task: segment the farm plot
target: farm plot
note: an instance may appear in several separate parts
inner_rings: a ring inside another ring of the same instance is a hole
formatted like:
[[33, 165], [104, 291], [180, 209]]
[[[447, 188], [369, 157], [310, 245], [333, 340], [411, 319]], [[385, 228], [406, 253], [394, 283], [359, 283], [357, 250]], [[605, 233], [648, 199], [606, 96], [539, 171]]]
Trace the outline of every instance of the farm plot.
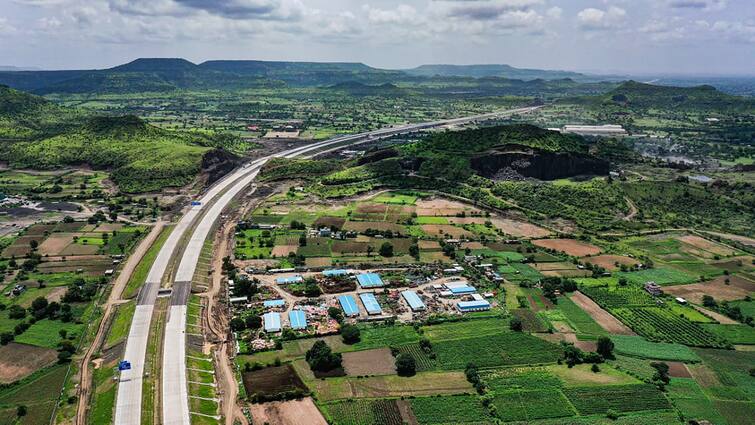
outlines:
[[326, 414], [332, 422], [337, 425], [400, 425], [404, 424], [397, 400], [348, 400], [337, 402], [324, 404], [321, 406]]
[[529, 309], [517, 309], [512, 311], [513, 315], [521, 320], [524, 332], [544, 332], [548, 331], [548, 327], [546, 323], [533, 311]]
[[485, 408], [476, 396], [462, 395], [460, 396], [434, 397], [417, 398], [410, 401], [411, 406], [419, 424], [451, 424], [474, 423], [483, 423], [492, 419]]
[[507, 218], [496, 218], [491, 219], [492, 223], [506, 234], [521, 238], [541, 238], [549, 236], [552, 232], [544, 228], [527, 222], [509, 219]]
[[[624, 385], [581, 387], [571, 388], [564, 390], [567, 397], [581, 415], [604, 414], [609, 410], [613, 410], [617, 412], [630, 412], [650, 410], [662, 410], [671, 409], [671, 405], [661, 392], [653, 385], [642, 384], [638, 385]], [[612, 395], [607, 398], [607, 394]]]
[[508, 332], [508, 321], [497, 318], [490, 319], [477, 319], [455, 322], [445, 323], [422, 327], [423, 336], [433, 342], [456, 339], [465, 339], [467, 338], [498, 334]]
[[[19, 423], [31, 425], [48, 423], [63, 386], [68, 369], [68, 365], [58, 365], [33, 374], [16, 384], [0, 389], [0, 406], [7, 407], [12, 407], [12, 412], [8, 412], [10, 418], [15, 419], [16, 406], [25, 405], [28, 409], [28, 415]], [[7, 423], [16, 423], [10, 421]]]
[[410, 377], [401, 377], [394, 375], [375, 376], [363, 378], [341, 377], [306, 381], [313, 389], [317, 395], [318, 400], [328, 401], [355, 398], [417, 397], [444, 394], [455, 394], [468, 393], [473, 391], [471, 384], [467, 381], [463, 372], [422, 372]]
[[467, 364], [471, 362], [482, 368], [502, 366], [509, 366], [529, 364], [544, 364], [557, 362], [561, 355], [561, 348], [531, 335], [519, 333], [502, 334], [469, 339], [444, 341], [434, 344], [433, 349], [437, 357], [437, 364], [439, 368], [449, 370], [460, 370], [465, 368]]
[[455, 216], [463, 214], [467, 215], [480, 215], [480, 211], [459, 202], [438, 198], [434, 198], [432, 199], [421, 199], [416, 201], [416, 212], [418, 216]]
[[52, 364], [57, 360], [57, 352], [52, 349], [44, 348], [12, 342], [8, 344], [0, 347], [0, 384], [8, 384], [19, 380], [27, 376], [36, 371]]
[[531, 420], [574, 416], [576, 413], [570, 402], [564, 395], [560, 389], [550, 390], [545, 389], [541, 390], [519, 391], [509, 391], [497, 392], [493, 400], [493, 404], [496, 408], [499, 417], [506, 422], [513, 421], [531, 421]]
[[347, 375], [352, 376], [391, 375], [395, 373], [395, 360], [389, 348], [376, 349], [343, 353], [343, 367]]
[[564, 316], [569, 325], [579, 334], [594, 335], [603, 335], [607, 333], [604, 328], [597, 323], [594, 319], [568, 297], [561, 297], [558, 301], [557, 308]]
[[328, 425], [311, 398], [307, 397], [300, 400], [278, 401], [259, 404], [251, 404], [250, 410], [255, 423], [266, 423], [280, 425], [297, 425], [305, 423], [311, 425]]
[[634, 357], [649, 359], [674, 361], [689, 362], [701, 362], [700, 357], [691, 349], [685, 345], [668, 343], [660, 343], [648, 341], [642, 337], [636, 336], [612, 335], [611, 338], [615, 345], [615, 349], [616, 353]]
[[499, 270], [508, 280], [517, 281], [536, 281], [543, 277], [543, 275], [528, 264], [518, 263], [510, 263], [505, 265], [499, 266]]
[[648, 339], [701, 347], [708, 347], [725, 348], [727, 343], [704, 329], [699, 325], [675, 314], [669, 309], [657, 307], [629, 307], [627, 308], [614, 308], [610, 311], [631, 327], [634, 331]]
[[397, 235], [408, 235], [408, 232], [405, 226], [394, 223], [374, 221], [349, 221], [344, 224], [344, 230], [360, 233], [364, 233], [370, 231], [376, 231], [385, 232], [390, 231]]
[[[610, 333], [622, 335], [634, 335], [633, 331], [617, 319], [611, 314], [585, 295], [577, 291], [572, 296], [570, 300], [589, 315], [597, 323], [605, 330]], [[580, 322], [584, 325], [587, 325], [583, 318]], [[596, 331], [596, 329], [590, 327], [591, 331]], [[575, 319], [580, 319], [577, 315]], [[572, 314], [576, 312], [570, 311]]]
[[683, 250], [697, 256], [701, 256], [704, 258], [714, 258], [714, 256], [729, 256], [736, 255], [736, 251], [724, 245], [703, 238], [695, 235], [684, 235], [675, 238], [691, 248], [684, 247]]
[[579, 291], [590, 298], [603, 308], [611, 309], [617, 307], [651, 307], [656, 305], [655, 300], [645, 291], [636, 287], [583, 287]]
[[601, 248], [591, 244], [571, 239], [538, 239], [531, 242], [536, 246], [566, 253], [567, 255], [581, 257], [600, 254], [602, 252]]
[[707, 420], [713, 423], [726, 423], [726, 421], [716, 409], [711, 401], [700, 388], [694, 380], [690, 379], [673, 379], [668, 387], [668, 394], [673, 404], [686, 418], [698, 420]]
[[606, 254], [604, 255], [600, 255], [589, 257], [583, 257], [579, 259], [585, 263], [590, 263], [594, 265], [599, 266], [609, 271], [614, 271], [620, 269], [621, 265], [632, 267], [640, 263], [638, 261], [632, 258], [620, 255], [610, 255]]
[[425, 225], [420, 225], [421, 230], [430, 237], [441, 238], [468, 239], [475, 239], [475, 234], [462, 228], [451, 225], [435, 224], [427, 224]]
[[251, 396], [256, 395], [272, 395], [284, 393], [297, 390], [306, 390], [306, 387], [291, 365], [286, 365], [275, 367], [268, 367], [257, 371], [243, 372], [243, 382], [247, 395]]
[[524, 367], [520, 368], [506, 368], [491, 370], [485, 370], [480, 372], [482, 379], [489, 389], [494, 392], [516, 390], [535, 390], [560, 388], [562, 385], [562, 381], [544, 367]]
[[550, 262], [546, 263], [537, 263], [533, 265], [539, 272], [545, 276], [572, 277], [584, 277], [589, 276], [593, 273], [588, 270], [581, 270], [575, 265], [571, 263], [561, 262]]
[[436, 369], [437, 365], [435, 360], [430, 358], [429, 354], [424, 351], [417, 343], [398, 346], [397, 348], [399, 353], [409, 354], [415, 361], [417, 371], [427, 371]]
[[697, 304], [701, 304], [704, 295], [709, 295], [718, 301], [731, 301], [745, 298], [755, 291], [755, 283], [738, 276], [722, 276], [707, 282], [684, 285], [677, 285], [664, 287], [663, 291], [678, 297], [682, 297]]
[[703, 328], [712, 333], [734, 344], [755, 345], [755, 328], [748, 325], [738, 324], [703, 324]]
[[621, 272], [616, 275], [625, 278], [630, 283], [638, 285], [643, 285], [647, 282], [654, 282], [661, 286], [677, 284], [686, 284], [696, 282], [699, 278], [676, 269], [668, 268], [656, 268], [652, 269], [648, 269], [635, 272]]

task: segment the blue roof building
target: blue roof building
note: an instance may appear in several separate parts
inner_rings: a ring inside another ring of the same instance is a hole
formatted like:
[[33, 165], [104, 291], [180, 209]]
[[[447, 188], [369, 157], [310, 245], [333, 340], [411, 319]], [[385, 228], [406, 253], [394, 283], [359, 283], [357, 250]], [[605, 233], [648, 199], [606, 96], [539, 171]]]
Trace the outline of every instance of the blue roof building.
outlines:
[[476, 289], [474, 287], [468, 286], [456, 286], [458, 287], [454, 287], [450, 288], [450, 292], [451, 291], [453, 295], [462, 295], [476, 293]]
[[462, 313], [466, 312], [483, 311], [490, 310], [491, 306], [489, 302], [484, 300], [476, 300], [474, 301], [462, 301], [457, 304], [457, 309]]
[[374, 294], [370, 293], [363, 293], [358, 295], [359, 296], [365, 308], [369, 315], [378, 315], [382, 313], [382, 310]]
[[292, 329], [299, 330], [307, 328], [307, 321], [305, 312], [301, 310], [292, 310], [289, 314], [289, 319]]
[[353, 296], [347, 295], [342, 295], [338, 297], [338, 299], [340, 304], [346, 316], [359, 316], [359, 310], [355, 300]]
[[284, 277], [276, 278], [276, 283], [281, 285], [304, 282], [303, 281], [303, 277], [301, 276], [293, 276], [289, 277]]
[[285, 305], [285, 301], [282, 299], [275, 299], [273, 300], [267, 300], [263, 302], [263, 306], [266, 308], [282, 307]]
[[326, 277], [332, 277], [348, 275], [350, 271], [343, 269], [330, 269], [332, 270], [327, 270], [323, 271], [323, 275]]
[[280, 314], [275, 312], [270, 312], [263, 315], [264, 326], [265, 332], [272, 333], [281, 331], [281, 321]]
[[417, 294], [416, 292], [407, 290], [400, 293], [407, 302], [412, 311], [423, 311], [427, 309], [425, 305]]
[[359, 284], [362, 288], [372, 288], [383, 287], [384, 283], [380, 277], [380, 275], [375, 273], [367, 273], [363, 274], [357, 275], [357, 279]]

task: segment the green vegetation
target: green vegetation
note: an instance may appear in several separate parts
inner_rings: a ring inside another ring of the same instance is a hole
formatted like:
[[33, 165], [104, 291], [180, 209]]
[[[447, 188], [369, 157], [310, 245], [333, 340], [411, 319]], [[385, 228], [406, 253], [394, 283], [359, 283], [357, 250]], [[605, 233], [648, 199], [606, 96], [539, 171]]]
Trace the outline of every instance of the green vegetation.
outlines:
[[620, 354], [641, 358], [673, 361], [694, 362], [699, 362], [701, 359], [693, 350], [686, 346], [679, 344], [662, 343], [650, 342], [639, 336], [612, 335], [611, 338], [615, 345], [615, 351]]

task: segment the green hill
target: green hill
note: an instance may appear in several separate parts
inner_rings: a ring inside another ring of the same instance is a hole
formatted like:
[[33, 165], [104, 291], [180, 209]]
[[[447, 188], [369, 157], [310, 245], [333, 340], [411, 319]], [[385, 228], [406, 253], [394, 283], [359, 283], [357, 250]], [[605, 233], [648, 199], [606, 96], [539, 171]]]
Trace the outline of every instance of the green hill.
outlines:
[[654, 85], [632, 81], [628, 81], [604, 95], [599, 97], [600, 102], [639, 108], [670, 108], [681, 109], [722, 110], [736, 108], [752, 108], [755, 104], [755, 100], [731, 95], [719, 91], [714, 87], [706, 85], [691, 87], [678, 87]]
[[562, 71], [516, 68], [509, 65], [501, 64], [452, 65], [446, 64], [427, 64], [414, 68], [405, 70], [409, 75], [428, 77], [438, 76], [447, 77], [451, 76], [460, 77], [485, 78], [486, 77], [500, 77], [514, 79], [532, 80], [534, 79], [555, 80], [568, 78], [582, 80], [596, 80], [596, 78], [590, 78], [583, 74], [567, 71]]
[[168, 131], [152, 126], [135, 116], [87, 116], [73, 109], [63, 108], [43, 98], [0, 86], [0, 140], [0, 160], [8, 162], [13, 168], [58, 169], [64, 167], [85, 165], [110, 171], [112, 180], [125, 192], [148, 192], [171, 186], [182, 186], [192, 182], [202, 170], [203, 159], [218, 143], [214, 140], [202, 135]]

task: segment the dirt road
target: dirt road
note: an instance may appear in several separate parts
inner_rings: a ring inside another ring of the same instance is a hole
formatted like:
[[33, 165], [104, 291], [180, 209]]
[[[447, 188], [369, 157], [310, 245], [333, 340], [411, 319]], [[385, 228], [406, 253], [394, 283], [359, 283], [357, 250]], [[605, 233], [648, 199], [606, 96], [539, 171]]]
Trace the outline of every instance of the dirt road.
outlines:
[[629, 221], [633, 220], [636, 215], [637, 215], [639, 211], [636, 205], [629, 197], [625, 197], [625, 200], [630, 209], [629, 213], [623, 218], [625, 221]]
[[603, 309], [590, 298], [578, 291], [571, 297], [571, 300], [587, 313], [603, 328], [610, 333], [621, 335], [636, 335], [632, 330], [617, 319], [607, 311]]
[[115, 279], [110, 295], [103, 307], [103, 316], [93, 342], [87, 350], [82, 361], [77, 413], [75, 423], [79, 425], [85, 425], [87, 421], [87, 408], [92, 387], [91, 377], [92, 373], [91, 361], [93, 356], [99, 349], [104, 340], [106, 331], [115, 307], [122, 302], [121, 297], [123, 291], [135, 269], [163, 229], [165, 222], [157, 221], [151, 231], [139, 244], [132, 254], [128, 257], [121, 271]]

